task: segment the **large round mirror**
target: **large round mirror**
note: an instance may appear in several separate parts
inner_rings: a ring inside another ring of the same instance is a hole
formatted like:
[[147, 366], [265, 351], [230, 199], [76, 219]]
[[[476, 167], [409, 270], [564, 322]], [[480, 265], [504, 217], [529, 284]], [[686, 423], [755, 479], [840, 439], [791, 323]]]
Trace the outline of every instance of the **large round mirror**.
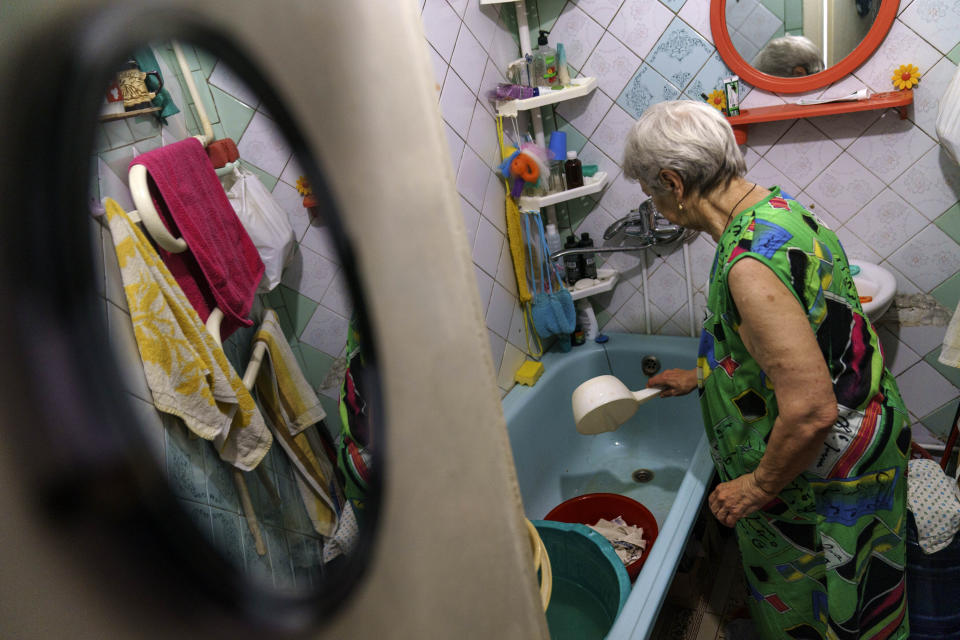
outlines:
[[711, 25], [717, 48], [729, 67], [751, 85], [768, 90], [788, 93], [813, 90], [841, 78], [865, 61], [882, 40], [892, 23], [898, 4], [897, 0], [713, 0], [711, 11]]
[[[337, 206], [281, 95], [252, 61], [215, 30], [184, 13], [119, 11], [84, 17], [64, 26], [65, 38], [23, 53], [31, 68], [25, 79], [21, 130], [35, 137], [31, 159], [17, 171], [33, 236], [5, 244], [7, 285], [22, 302], [15, 324], [24, 321], [24, 360], [46, 362], [57, 373], [49, 420], [39, 416], [29, 436], [52, 442], [88, 441], [57, 465], [43, 463], [47, 449], [39, 445], [32, 469], [45, 493], [38, 503], [67, 504], [100, 527], [101, 546], [121, 558], [118, 548], [130, 546], [148, 558], [118, 563], [150, 569], [185, 595], [220, 603], [237, 623], [294, 631], [330, 616], [364, 573], [376, 525], [383, 436], [375, 353], [349, 239], [337, 216]], [[60, 78], [53, 86], [42, 86], [43, 77]]]

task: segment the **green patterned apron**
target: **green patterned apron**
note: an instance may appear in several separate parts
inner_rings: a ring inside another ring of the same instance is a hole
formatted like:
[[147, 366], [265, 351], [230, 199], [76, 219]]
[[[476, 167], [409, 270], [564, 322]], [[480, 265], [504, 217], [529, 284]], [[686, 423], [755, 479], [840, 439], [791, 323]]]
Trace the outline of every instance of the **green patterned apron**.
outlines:
[[760, 511], [737, 522], [736, 531], [750, 593], [749, 602], [754, 623], [764, 638], [841, 639], [908, 639], [905, 581], [906, 467], [910, 437], [907, 414], [892, 375], [884, 367], [879, 340], [861, 307], [844, 252], [835, 234], [795, 201], [783, 198], [776, 187], [767, 199], [736, 216], [719, 240], [710, 277], [708, 308], [701, 339], [697, 366], [703, 414], [713, 459], [722, 482], [753, 471], [762, 457], [778, 411], [773, 386], [740, 340], [738, 315], [726, 282], [730, 267], [745, 256], [762, 262], [778, 276], [805, 309], [831, 375], [840, 415], [815, 462]]

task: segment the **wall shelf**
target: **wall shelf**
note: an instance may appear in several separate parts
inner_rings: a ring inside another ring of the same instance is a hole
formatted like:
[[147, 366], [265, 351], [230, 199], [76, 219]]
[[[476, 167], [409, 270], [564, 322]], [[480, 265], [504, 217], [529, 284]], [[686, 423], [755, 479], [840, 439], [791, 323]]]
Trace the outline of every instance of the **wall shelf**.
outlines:
[[746, 144], [748, 124], [824, 116], [889, 108], [897, 108], [901, 119], [905, 119], [907, 107], [913, 102], [913, 90], [908, 90], [878, 93], [865, 100], [811, 105], [787, 104], [749, 109], [742, 109], [740, 115], [729, 117], [728, 121], [733, 128], [737, 144]]
[[506, 117], [516, 117], [519, 111], [529, 110], [584, 96], [592, 92], [597, 86], [597, 80], [593, 77], [579, 77], [571, 80], [571, 86], [556, 90], [548, 90], [544, 93], [533, 98], [502, 101], [496, 103], [497, 114]]
[[577, 285], [585, 280], [580, 280], [570, 289], [571, 297], [574, 301], [612, 290], [616, 284], [619, 278], [619, 272], [614, 269], [606, 268], [598, 268], [597, 273], [596, 284], [594, 284], [577, 289]]
[[128, 111], [113, 113], [104, 113], [99, 116], [100, 122], [105, 122], [130, 118], [157, 112], [161, 110], [161, 107], [154, 107], [149, 107], [132, 111]]
[[607, 172], [599, 171], [591, 177], [584, 176], [584, 186], [538, 197], [530, 196], [521, 196], [519, 200], [519, 206], [521, 210], [539, 210], [545, 207], [599, 192], [604, 186], [608, 176]]

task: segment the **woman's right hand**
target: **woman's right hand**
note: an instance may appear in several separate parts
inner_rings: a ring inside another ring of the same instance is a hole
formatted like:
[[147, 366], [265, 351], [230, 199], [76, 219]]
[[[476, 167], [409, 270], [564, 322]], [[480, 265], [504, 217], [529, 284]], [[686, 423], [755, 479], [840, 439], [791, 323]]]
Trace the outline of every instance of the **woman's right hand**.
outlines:
[[650, 378], [647, 383], [647, 387], [658, 387], [663, 389], [660, 397], [669, 397], [685, 395], [697, 388], [697, 369], [692, 369], [688, 370], [682, 369], [671, 369], [662, 372]]

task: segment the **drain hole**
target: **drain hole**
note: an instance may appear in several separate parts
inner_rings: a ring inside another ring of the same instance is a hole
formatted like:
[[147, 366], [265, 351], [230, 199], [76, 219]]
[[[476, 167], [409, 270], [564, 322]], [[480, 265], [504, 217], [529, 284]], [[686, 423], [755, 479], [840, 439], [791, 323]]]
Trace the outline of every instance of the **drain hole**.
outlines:
[[652, 480], [654, 476], [654, 472], [650, 470], [646, 469], [637, 469], [632, 474], [632, 478], [635, 482], [639, 483], [643, 483], [648, 482]]

